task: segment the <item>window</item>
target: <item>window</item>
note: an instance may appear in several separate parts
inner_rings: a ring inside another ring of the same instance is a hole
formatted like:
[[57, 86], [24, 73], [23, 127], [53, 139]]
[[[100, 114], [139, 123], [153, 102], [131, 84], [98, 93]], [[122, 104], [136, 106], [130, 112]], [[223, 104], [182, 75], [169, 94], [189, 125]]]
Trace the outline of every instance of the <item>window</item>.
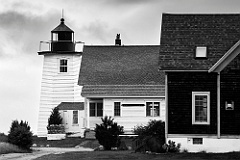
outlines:
[[121, 108], [121, 103], [119, 102], [114, 102], [114, 116], [120, 116]]
[[61, 59], [60, 62], [60, 72], [67, 72], [67, 60], [65, 59]]
[[154, 116], [152, 117], [160, 116], [160, 102], [147, 102], [146, 105], [146, 116]]
[[53, 33], [53, 41], [58, 41], [58, 33]]
[[203, 138], [193, 138], [193, 144], [195, 145], [199, 145], [203, 144]]
[[192, 95], [192, 124], [210, 124], [210, 92], [193, 92]]
[[196, 53], [195, 58], [207, 58], [207, 47], [196, 47]]
[[78, 111], [73, 111], [73, 124], [78, 124]]
[[103, 103], [101, 102], [90, 102], [90, 117], [102, 117], [103, 115]]

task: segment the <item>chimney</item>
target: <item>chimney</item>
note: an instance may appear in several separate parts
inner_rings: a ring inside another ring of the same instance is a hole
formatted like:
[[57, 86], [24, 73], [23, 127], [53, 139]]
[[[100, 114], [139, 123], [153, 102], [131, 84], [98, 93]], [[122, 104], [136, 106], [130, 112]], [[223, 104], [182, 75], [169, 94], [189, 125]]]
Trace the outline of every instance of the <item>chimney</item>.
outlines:
[[115, 46], [121, 46], [121, 43], [120, 34], [117, 34], [115, 41]]

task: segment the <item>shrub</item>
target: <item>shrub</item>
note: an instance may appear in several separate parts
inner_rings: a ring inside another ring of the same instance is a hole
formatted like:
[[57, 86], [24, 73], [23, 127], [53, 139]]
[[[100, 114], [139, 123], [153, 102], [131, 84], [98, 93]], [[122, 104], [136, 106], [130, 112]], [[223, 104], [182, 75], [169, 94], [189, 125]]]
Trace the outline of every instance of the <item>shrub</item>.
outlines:
[[48, 120], [48, 126], [53, 125], [57, 125], [62, 124], [62, 118], [59, 112], [59, 110], [56, 106], [55, 108], [53, 108], [50, 116]]
[[169, 140], [168, 142], [169, 143], [164, 145], [166, 150], [166, 152], [175, 153], [179, 153], [180, 152], [180, 148], [181, 146], [179, 142], [177, 145], [176, 145], [174, 141]]
[[138, 135], [136, 141], [140, 142], [140, 145], [136, 146], [136, 151], [145, 151], [145, 150], [158, 153], [165, 152], [165, 150], [163, 147], [163, 146], [165, 143], [165, 124], [163, 121], [159, 120], [160, 121], [154, 120], [150, 120], [146, 126], [138, 126], [134, 127], [134, 133]]
[[99, 142], [99, 144], [103, 145], [105, 150], [111, 150], [112, 147], [118, 147], [120, 144], [120, 139], [118, 135], [122, 134], [123, 132], [123, 126], [118, 125], [117, 123], [113, 122], [114, 119], [110, 117], [105, 116], [104, 118], [101, 118], [102, 122], [102, 124], [96, 124], [95, 132], [95, 136], [96, 138]]
[[3, 133], [0, 133], [0, 142], [7, 142], [8, 140], [7, 136]]
[[163, 145], [165, 142], [165, 123], [163, 121], [159, 120], [158, 121], [156, 120], [150, 120], [146, 126], [138, 126], [134, 127], [134, 133], [138, 135], [140, 140], [143, 140], [150, 136], [153, 137], [157, 138]]
[[32, 135], [33, 135], [31, 131], [30, 132], [30, 127], [26, 121], [25, 122], [21, 121], [20, 123], [16, 120], [12, 122], [8, 136], [8, 142], [12, 144], [16, 145], [21, 148], [24, 149], [30, 149], [30, 148], [32, 145]]

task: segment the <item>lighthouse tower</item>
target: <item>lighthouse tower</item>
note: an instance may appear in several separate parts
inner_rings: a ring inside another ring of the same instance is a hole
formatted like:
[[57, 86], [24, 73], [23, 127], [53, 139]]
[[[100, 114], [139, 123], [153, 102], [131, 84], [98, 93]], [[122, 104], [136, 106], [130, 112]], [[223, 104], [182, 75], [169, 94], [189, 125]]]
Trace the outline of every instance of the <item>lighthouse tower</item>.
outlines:
[[[53, 108], [58, 106], [62, 102], [84, 102], [84, 99], [80, 96], [81, 88], [78, 84], [78, 81], [82, 55], [82, 50], [77, 50], [78, 47], [84, 45], [80, 42], [74, 41], [74, 31], [67, 26], [66, 26], [63, 18], [61, 18], [60, 23], [55, 29], [51, 31], [51, 41], [46, 42], [42, 41], [40, 43], [40, 48], [38, 54], [44, 56], [42, 76], [40, 104], [39, 111], [37, 136], [47, 136], [47, 131], [48, 119], [50, 115]], [[43, 50], [43, 45], [47, 46], [47, 49]]]

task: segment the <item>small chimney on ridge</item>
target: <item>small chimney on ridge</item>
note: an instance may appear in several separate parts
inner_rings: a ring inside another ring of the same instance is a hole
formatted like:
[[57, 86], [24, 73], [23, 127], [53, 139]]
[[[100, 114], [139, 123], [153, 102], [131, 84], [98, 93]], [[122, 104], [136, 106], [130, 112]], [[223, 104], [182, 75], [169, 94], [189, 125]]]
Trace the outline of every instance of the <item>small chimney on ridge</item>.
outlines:
[[117, 46], [121, 46], [121, 43], [120, 34], [117, 34], [115, 41], [115, 45]]

